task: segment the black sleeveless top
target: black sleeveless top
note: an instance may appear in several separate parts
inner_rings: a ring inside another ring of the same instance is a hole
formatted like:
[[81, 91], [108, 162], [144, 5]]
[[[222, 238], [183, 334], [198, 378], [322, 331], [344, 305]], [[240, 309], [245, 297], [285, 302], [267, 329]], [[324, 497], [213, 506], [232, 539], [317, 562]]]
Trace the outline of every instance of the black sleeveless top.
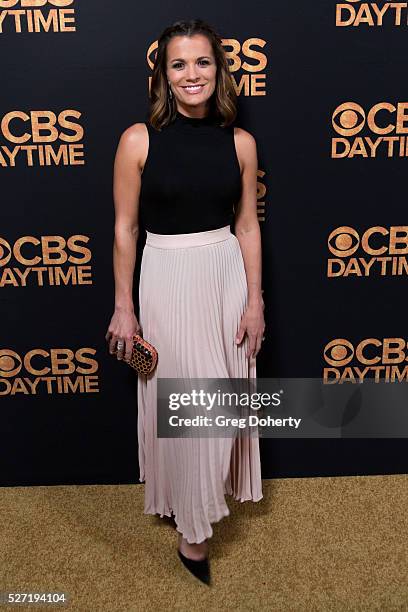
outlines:
[[149, 135], [149, 149], [142, 175], [139, 202], [139, 213], [141, 222], [147, 231], [160, 234], [171, 234], [188, 233], [212, 230], [232, 224], [234, 217], [234, 210], [241, 196], [241, 182], [240, 169], [235, 147], [233, 126], [221, 127], [218, 120], [212, 114], [202, 118], [191, 118], [177, 111], [177, 117], [173, 122], [159, 131], [146, 123]]

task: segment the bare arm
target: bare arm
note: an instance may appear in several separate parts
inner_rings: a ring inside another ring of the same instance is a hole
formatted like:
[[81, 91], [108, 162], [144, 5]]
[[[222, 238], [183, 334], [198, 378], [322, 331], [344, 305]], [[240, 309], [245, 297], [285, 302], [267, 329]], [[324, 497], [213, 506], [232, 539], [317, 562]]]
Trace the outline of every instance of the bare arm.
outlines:
[[113, 194], [114, 199], [115, 215], [113, 254], [113, 265], [115, 284], [115, 310], [106, 336], [112, 352], [118, 339], [123, 339], [125, 343], [125, 350], [117, 355], [119, 359], [124, 357], [129, 360], [132, 346], [132, 335], [140, 331], [140, 327], [134, 312], [133, 295], [133, 282], [136, 259], [136, 246], [139, 235], [139, 200], [141, 181], [141, 163], [146, 155], [146, 128], [143, 124], [137, 123], [125, 130], [121, 136], [116, 153], [114, 165]]
[[256, 142], [253, 136], [248, 132], [240, 128], [235, 128], [235, 138], [237, 153], [242, 171], [242, 194], [237, 208], [235, 220], [235, 232], [240, 245], [245, 266], [248, 289], [248, 307], [238, 333], [238, 341], [241, 341], [246, 330], [249, 337], [249, 356], [253, 353], [254, 358], [259, 351], [265, 327], [263, 311], [264, 305], [262, 294], [262, 278], [261, 239], [260, 228], [257, 213], [257, 174], [258, 164]]

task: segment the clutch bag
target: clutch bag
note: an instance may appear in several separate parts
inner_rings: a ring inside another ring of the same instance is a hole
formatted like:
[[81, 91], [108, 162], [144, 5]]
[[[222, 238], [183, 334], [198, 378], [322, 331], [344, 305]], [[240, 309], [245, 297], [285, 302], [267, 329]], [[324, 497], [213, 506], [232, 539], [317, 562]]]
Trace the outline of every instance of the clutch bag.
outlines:
[[131, 356], [129, 360], [123, 360], [127, 363], [139, 374], [146, 375], [151, 373], [156, 366], [158, 358], [158, 352], [156, 348], [141, 336], [136, 333], [133, 337], [133, 346]]

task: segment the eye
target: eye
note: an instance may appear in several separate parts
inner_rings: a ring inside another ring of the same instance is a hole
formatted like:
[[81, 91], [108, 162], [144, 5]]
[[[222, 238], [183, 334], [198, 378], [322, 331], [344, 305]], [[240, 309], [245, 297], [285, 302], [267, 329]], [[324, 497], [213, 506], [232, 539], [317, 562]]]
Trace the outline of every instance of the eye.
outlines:
[[[201, 64], [208, 65], [211, 63], [207, 60], [200, 60], [199, 63]], [[178, 66], [182, 66], [183, 64], [181, 62], [177, 62], [177, 63], [173, 65], [173, 68], [177, 68]]]

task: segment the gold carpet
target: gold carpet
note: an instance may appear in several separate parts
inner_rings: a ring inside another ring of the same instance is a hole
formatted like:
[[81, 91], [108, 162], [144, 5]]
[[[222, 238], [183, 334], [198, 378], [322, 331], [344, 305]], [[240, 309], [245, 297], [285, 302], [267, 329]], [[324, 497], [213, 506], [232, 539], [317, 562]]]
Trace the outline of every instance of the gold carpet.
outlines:
[[226, 497], [231, 514], [214, 525], [214, 536], [210, 540], [210, 555], [213, 584], [210, 588], [193, 578], [180, 562], [176, 553], [177, 531], [159, 516], [143, 515], [144, 485], [23, 487], [1, 489], [1, 591], [66, 592], [69, 598], [67, 606], [0, 606], [0, 610], [73, 610], [83, 612], [102, 612], [228, 610], [260, 610], [292, 612], [408, 611], [408, 475], [276, 479], [263, 481], [264, 499], [257, 503], [240, 503]]

